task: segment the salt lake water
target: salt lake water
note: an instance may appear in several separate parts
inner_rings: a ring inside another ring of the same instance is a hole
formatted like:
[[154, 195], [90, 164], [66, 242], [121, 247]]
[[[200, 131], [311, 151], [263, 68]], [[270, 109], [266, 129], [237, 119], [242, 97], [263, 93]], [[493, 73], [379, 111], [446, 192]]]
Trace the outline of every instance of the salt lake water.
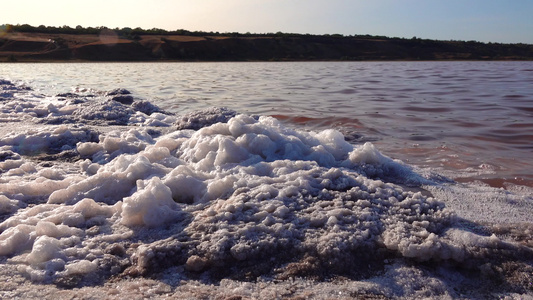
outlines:
[[322, 299], [367, 297], [388, 298], [516, 298], [533, 296], [533, 62], [235, 62], [231, 63], [78, 63], [0, 64], [0, 298], [133, 298], [240, 298], [271, 299], [297, 297]]
[[241, 113], [269, 115], [303, 128], [312, 129], [336, 128], [348, 136], [355, 137], [354, 142], [371, 141], [385, 154], [417, 166], [434, 168], [453, 179], [461, 181], [481, 180], [493, 186], [504, 186], [508, 182], [533, 187], [533, 62], [281, 62], [221, 63], [100, 63], [0, 64], [0, 77], [24, 82], [39, 91], [53, 95], [77, 89], [110, 90], [121, 87], [132, 91], [136, 97], [148, 100], [174, 113], [185, 113], [209, 107], [227, 107]]

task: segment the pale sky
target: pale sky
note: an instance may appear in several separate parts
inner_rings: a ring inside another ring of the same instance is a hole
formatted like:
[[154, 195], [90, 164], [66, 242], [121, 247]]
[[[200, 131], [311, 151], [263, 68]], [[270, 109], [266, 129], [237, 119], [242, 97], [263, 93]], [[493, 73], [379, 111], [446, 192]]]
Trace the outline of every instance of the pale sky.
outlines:
[[533, 0], [126, 0], [94, 0], [88, 1], [66, 0], [3, 0], [0, 5], [0, 24], [22, 24], [54, 26], [67, 25], [73, 27], [80, 25], [86, 27], [106, 26], [110, 28], [121, 27], [161, 28], [169, 30], [184, 29], [191, 31], [202, 31], [267, 33], [272, 32], [326, 34], [366, 34], [410, 38], [414, 36], [431, 39], [446, 40], [475, 40], [484, 42], [525, 43], [533, 44]]

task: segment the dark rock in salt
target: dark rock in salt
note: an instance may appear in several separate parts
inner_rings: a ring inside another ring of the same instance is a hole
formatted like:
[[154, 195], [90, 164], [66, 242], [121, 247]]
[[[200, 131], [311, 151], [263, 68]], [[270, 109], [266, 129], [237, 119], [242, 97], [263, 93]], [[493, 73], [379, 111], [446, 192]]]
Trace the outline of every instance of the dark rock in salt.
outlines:
[[230, 119], [237, 115], [237, 112], [224, 107], [220, 108], [218, 107], [214, 107], [199, 111], [192, 112], [185, 115], [175, 123], [178, 130], [185, 129], [192, 129], [197, 130], [204, 127], [217, 123], [226, 123]]
[[130, 106], [135, 110], [141, 112], [147, 115], [151, 115], [153, 113], [157, 112], [165, 114], [169, 114], [161, 109], [157, 106], [153, 104], [148, 101], [143, 100], [141, 101], [136, 101]]
[[88, 96], [84, 96], [74, 93], [68, 92], [66, 93], [61, 93], [56, 95], [57, 99], [61, 101], [68, 101], [69, 106], [70, 105], [73, 105], [81, 103], [83, 103], [87, 100], [83, 99]]
[[100, 268], [103, 272], [98, 276], [93, 276], [96, 274], [87, 274], [84, 279], [87, 283], [91, 283], [96, 284], [112, 275], [119, 273], [125, 269], [129, 264], [129, 259], [122, 259], [119, 257], [112, 255], [105, 255], [99, 262]]
[[65, 150], [70, 150], [66, 148], [75, 149], [78, 142], [99, 142], [99, 132], [88, 128], [81, 128], [83, 129], [76, 130], [75, 134], [69, 133], [71, 134], [63, 134], [59, 139], [51, 141], [49, 149], [49, 152], [56, 152], [58, 153]]
[[0, 93], [0, 101], [7, 100], [9, 100], [13, 98], [13, 93]]
[[133, 97], [128, 95], [118, 95], [111, 98], [111, 100], [113, 100], [123, 104], [130, 105], [133, 103]]
[[358, 142], [363, 139], [363, 135], [353, 131], [341, 131], [343, 134], [346, 142]]
[[194, 256], [189, 257], [185, 265], [185, 269], [190, 270], [188, 271], [198, 272], [202, 271], [205, 267], [207, 262], [205, 258], [200, 257], [196, 255], [192, 255]]
[[7, 80], [0, 79], [0, 101], [4, 100], [8, 100], [12, 99], [14, 95], [17, 91], [26, 90], [31, 90], [31, 88], [21, 85], [23, 86], [18, 86]]
[[131, 94], [131, 92], [127, 90], [122, 88], [118, 88], [118, 89], [113, 90], [106, 93], [107, 96], [123, 95], [127, 95]]
[[159, 137], [162, 133], [161, 131], [157, 130], [156, 130], [149, 128], [148, 130], [147, 128], [147, 133], [153, 138]]
[[11, 81], [0, 79], [0, 90], [23, 90], [28, 91], [33, 90], [29, 87], [24, 85], [18, 85], [18, 86], [11, 82]]
[[17, 160], [21, 159], [20, 155], [19, 154], [12, 151], [0, 151], [0, 162], [2, 162], [8, 160]]
[[46, 153], [44, 153], [32, 156], [32, 159], [39, 161], [63, 162], [75, 162], [80, 160], [81, 158], [79, 154], [76, 150], [66, 150], [61, 152], [55, 153], [58, 151], [56, 151], [51, 150]]
[[82, 280], [83, 276], [79, 274], [73, 274], [75, 275], [70, 275], [63, 277], [59, 277], [54, 279], [53, 282], [56, 286], [63, 288], [70, 288], [70, 289], [78, 286]]
[[86, 102], [85, 100], [81, 99], [72, 99], [70, 102], [71, 106], [72, 105], [78, 104]]
[[126, 251], [123, 245], [119, 244], [111, 244], [105, 249], [105, 253], [107, 253], [116, 256], [124, 256], [126, 253]]
[[68, 92], [66, 93], [61, 93], [56, 95], [56, 97], [69, 98], [74, 98], [79, 96], [79, 95], [74, 93]]

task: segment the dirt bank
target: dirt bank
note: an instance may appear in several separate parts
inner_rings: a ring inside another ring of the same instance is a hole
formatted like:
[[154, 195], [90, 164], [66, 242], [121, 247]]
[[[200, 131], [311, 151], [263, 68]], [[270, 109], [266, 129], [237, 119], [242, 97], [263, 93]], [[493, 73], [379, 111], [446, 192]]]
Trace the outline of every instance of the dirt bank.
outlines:
[[169, 61], [256, 61], [339, 60], [533, 60], [533, 45], [517, 44], [487, 44], [476, 42], [448, 41], [390, 38], [385, 39], [356, 37], [303, 35], [297, 36], [241, 36], [237, 37], [225, 36], [150, 35], [141, 35], [131, 38], [114, 35], [23, 33], [11, 32], [0, 36], [0, 61]]

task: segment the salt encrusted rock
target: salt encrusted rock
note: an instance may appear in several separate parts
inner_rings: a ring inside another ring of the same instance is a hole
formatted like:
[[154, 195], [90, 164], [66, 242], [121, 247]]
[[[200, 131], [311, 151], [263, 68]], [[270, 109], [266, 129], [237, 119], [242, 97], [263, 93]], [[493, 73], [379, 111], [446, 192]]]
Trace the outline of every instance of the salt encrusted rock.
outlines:
[[16, 153], [11, 150], [0, 150], [0, 162], [2, 162], [8, 160], [20, 160], [21, 158], [21, 156], [17, 153]]
[[134, 101], [133, 96], [127, 95], [116, 95], [118, 96], [114, 96], [110, 99], [116, 101], [122, 104], [129, 105], [131, 105], [133, 102]]
[[107, 96], [124, 95], [128, 95], [132, 93], [126, 89], [122, 88], [118, 88], [116, 89], [115, 89], [106, 93]]
[[135, 110], [143, 113], [147, 115], [152, 115], [152, 114], [157, 112], [165, 114], [169, 114], [161, 109], [157, 106], [148, 101], [142, 100], [138, 101], [136, 101], [132, 103], [131, 102], [131, 107]]
[[56, 97], [65, 98], [72, 98], [79, 97], [79, 95], [75, 93], [69, 92], [65, 92], [67, 93], [60, 93], [56, 95]]
[[181, 117], [175, 124], [175, 125], [178, 130], [185, 129], [190, 129], [197, 130], [204, 127], [217, 123], [225, 123], [237, 114], [236, 112], [227, 108], [223, 107], [221, 108], [215, 107], [199, 111], [192, 112]]
[[111, 97], [111, 100], [113, 100], [126, 105], [131, 105], [133, 102], [133, 96], [131, 96], [131, 92], [127, 90], [122, 88], [118, 88], [118, 89], [113, 90], [106, 93], [105, 95]]
[[132, 114], [135, 114], [133, 109], [113, 100], [103, 101], [93, 102], [74, 111], [73, 115], [85, 120], [94, 120], [99, 122], [106, 121], [111, 125], [124, 125], [128, 124], [129, 119]]
[[188, 257], [186, 264], [185, 263], [185, 268], [190, 271], [198, 272], [203, 270], [205, 268], [206, 264], [206, 260], [196, 255], [195, 255]]
[[5, 159], [17, 159], [17, 155], [8, 153], [13, 152], [23, 155], [54, 154], [70, 150], [75, 149], [77, 143], [82, 142], [93, 142], [98, 141], [99, 134], [93, 130], [85, 127], [70, 127], [66, 125], [62, 125], [54, 128], [52, 132], [45, 130], [30, 130], [14, 134], [7, 134], [0, 142], [0, 146], [11, 146], [12, 150], [3, 152]]
[[17, 87], [11, 82], [7, 80], [0, 79], [0, 101], [2, 101], [12, 99], [13, 95], [13, 93], [17, 91]]
[[155, 127], [170, 127], [176, 120], [173, 114], [165, 111], [148, 101], [142, 100], [134, 101], [134, 98], [128, 90], [120, 89], [105, 93], [87, 94], [83, 93], [61, 93], [54, 96], [57, 101], [50, 103], [42, 103], [38, 100], [41, 96], [34, 99], [21, 99], [27, 92], [23, 86], [17, 86], [7, 81], [3, 81], [0, 85], [0, 100], [4, 100], [0, 109], [0, 122], [13, 122], [28, 121], [34, 123], [53, 125], [70, 124], [113, 125], [130, 125], [134, 124]]
[[0, 91], [30, 91], [33, 90], [29, 87], [24, 85], [17, 85], [12, 82], [8, 80], [0, 79]]

